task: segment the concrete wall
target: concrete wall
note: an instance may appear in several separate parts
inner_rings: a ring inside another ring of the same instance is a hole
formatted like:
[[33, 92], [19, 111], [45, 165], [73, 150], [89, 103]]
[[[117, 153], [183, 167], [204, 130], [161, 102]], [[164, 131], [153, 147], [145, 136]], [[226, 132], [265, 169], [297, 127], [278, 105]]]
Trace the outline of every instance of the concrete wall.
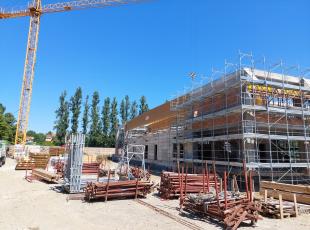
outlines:
[[84, 153], [88, 155], [107, 155], [107, 156], [111, 155], [115, 153], [115, 148], [107, 148], [91, 147], [85, 147], [84, 149]]
[[[166, 130], [160, 133], [149, 133], [142, 137], [135, 138], [134, 140], [134, 144], [139, 144], [143, 145], [148, 146], [148, 156], [145, 160], [146, 163], [149, 163], [160, 166], [171, 166], [172, 162], [172, 154], [173, 144], [172, 139], [169, 134], [170, 130]], [[155, 161], [155, 145], [157, 145], [157, 158]]]

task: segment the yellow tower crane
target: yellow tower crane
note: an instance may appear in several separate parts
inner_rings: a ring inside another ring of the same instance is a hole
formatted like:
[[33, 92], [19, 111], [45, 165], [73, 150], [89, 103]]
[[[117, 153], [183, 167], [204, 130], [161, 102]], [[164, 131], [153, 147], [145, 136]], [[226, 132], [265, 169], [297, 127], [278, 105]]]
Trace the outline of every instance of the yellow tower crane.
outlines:
[[32, 92], [32, 86], [34, 75], [37, 48], [38, 44], [38, 40], [40, 25], [40, 19], [41, 15], [49, 13], [66, 12], [64, 11], [78, 10], [90, 8], [98, 8], [124, 4], [136, 2], [140, 0], [83, 0], [69, 1], [50, 4], [42, 5], [41, 0], [33, 0], [33, 2], [29, 4], [29, 7], [25, 9], [16, 11], [7, 11], [0, 8], [0, 19], [6, 19], [19, 17], [23, 17], [30, 16], [30, 24], [29, 29], [25, 63], [24, 66], [23, 80], [21, 93], [20, 100], [19, 111], [16, 130], [15, 140], [15, 144], [20, 144], [24, 145], [26, 142], [26, 137], [30, 107]]

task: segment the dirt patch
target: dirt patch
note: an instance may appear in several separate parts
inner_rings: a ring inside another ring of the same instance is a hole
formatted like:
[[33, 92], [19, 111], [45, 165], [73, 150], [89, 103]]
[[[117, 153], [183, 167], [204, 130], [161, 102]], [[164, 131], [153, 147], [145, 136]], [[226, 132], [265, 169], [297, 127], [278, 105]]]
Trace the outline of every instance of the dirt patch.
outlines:
[[[15, 161], [11, 159], [7, 159], [7, 164], [0, 169], [0, 208], [1, 212], [0, 219], [0, 229], [9, 230], [53, 230], [57, 229], [68, 230], [72, 229], [77, 230], [92, 229], [127, 230], [144, 230], [167, 229], [171, 230], [188, 229], [187, 227], [158, 213], [153, 210], [138, 203], [132, 200], [122, 200], [110, 201], [106, 203], [100, 202], [88, 203], [76, 200], [72, 201], [66, 201], [67, 195], [55, 192], [51, 187], [55, 186], [36, 181], [30, 183], [23, 179], [25, 171], [14, 171]], [[304, 215], [297, 218], [293, 218], [281, 220], [264, 218], [264, 221], [259, 221], [256, 228], [244, 225], [239, 229], [272, 229], [291, 230], [293, 229], [306, 230], [310, 229], [310, 220], [309, 215]], [[148, 196], [145, 201], [174, 215], [176, 215], [199, 226], [204, 229], [222, 229], [216, 223], [180, 215], [177, 200], [167, 201], [161, 200], [155, 193]], [[153, 178], [158, 181], [158, 177]]]

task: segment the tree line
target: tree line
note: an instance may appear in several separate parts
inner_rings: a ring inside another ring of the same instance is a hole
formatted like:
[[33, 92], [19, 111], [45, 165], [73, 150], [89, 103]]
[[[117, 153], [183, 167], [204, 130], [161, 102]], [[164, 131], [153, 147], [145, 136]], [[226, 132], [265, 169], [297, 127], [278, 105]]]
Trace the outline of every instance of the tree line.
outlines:
[[16, 129], [16, 120], [13, 114], [9, 112], [6, 112], [6, 107], [2, 104], [0, 102], [0, 140], [6, 140], [12, 143], [14, 142], [15, 135]]
[[[0, 140], [5, 140], [11, 143], [12, 145], [15, 141], [16, 125], [16, 120], [15, 116], [11, 113], [10, 112], [6, 112], [6, 107], [2, 104], [0, 102]], [[33, 137], [33, 142], [40, 145], [53, 145], [53, 143], [51, 142], [45, 142], [46, 134], [42, 133], [37, 133], [32, 130], [30, 130], [26, 132], [28, 137]], [[53, 134], [50, 132], [48, 132], [48, 134]]]
[[[95, 147], [115, 147], [115, 139], [120, 122], [123, 124], [141, 114], [149, 110], [145, 95], [140, 97], [139, 103], [135, 100], [131, 102], [129, 96], [127, 95], [122, 99], [119, 107], [116, 97], [112, 99], [109, 97], [104, 98], [103, 105], [100, 105], [100, 99], [98, 91], [93, 92], [91, 99], [87, 94], [83, 102], [82, 91], [81, 87], [78, 87], [73, 95], [68, 100], [66, 91], [62, 92], [59, 98], [59, 106], [56, 112], [56, 119], [54, 128], [56, 131], [55, 143], [62, 146], [65, 142], [65, 137], [67, 133], [75, 133], [79, 131], [86, 135], [86, 146]], [[81, 125], [80, 131], [79, 129], [79, 125]]]

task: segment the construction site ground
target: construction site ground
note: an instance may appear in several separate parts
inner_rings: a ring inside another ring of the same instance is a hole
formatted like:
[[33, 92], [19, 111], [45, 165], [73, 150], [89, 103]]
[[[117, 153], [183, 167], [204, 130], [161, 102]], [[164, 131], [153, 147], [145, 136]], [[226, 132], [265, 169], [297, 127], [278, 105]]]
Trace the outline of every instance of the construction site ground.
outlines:
[[[128, 229], [148, 229], [166, 229], [173, 230], [189, 228], [133, 200], [118, 200], [105, 202], [99, 202], [89, 203], [78, 200], [67, 200], [68, 195], [57, 192], [51, 189], [56, 185], [47, 184], [37, 181], [30, 183], [24, 179], [25, 171], [15, 171], [15, 160], [7, 159], [7, 163], [0, 170], [0, 230], [49, 230], [60, 229], [64, 230], [71, 229], [119, 229], [123, 230]], [[265, 218], [261, 221], [259, 221], [256, 228], [254, 228], [249, 225], [241, 225], [240, 229], [278, 229], [285, 230], [300, 229], [310, 229], [310, 220], [309, 215], [303, 215], [296, 218], [278, 219], [271, 219]], [[209, 221], [205, 221], [190, 217], [180, 215], [178, 209], [178, 200], [161, 200], [155, 193], [150, 195], [144, 201], [173, 215], [184, 220], [199, 226], [203, 229], [223, 229], [220, 226]]]

